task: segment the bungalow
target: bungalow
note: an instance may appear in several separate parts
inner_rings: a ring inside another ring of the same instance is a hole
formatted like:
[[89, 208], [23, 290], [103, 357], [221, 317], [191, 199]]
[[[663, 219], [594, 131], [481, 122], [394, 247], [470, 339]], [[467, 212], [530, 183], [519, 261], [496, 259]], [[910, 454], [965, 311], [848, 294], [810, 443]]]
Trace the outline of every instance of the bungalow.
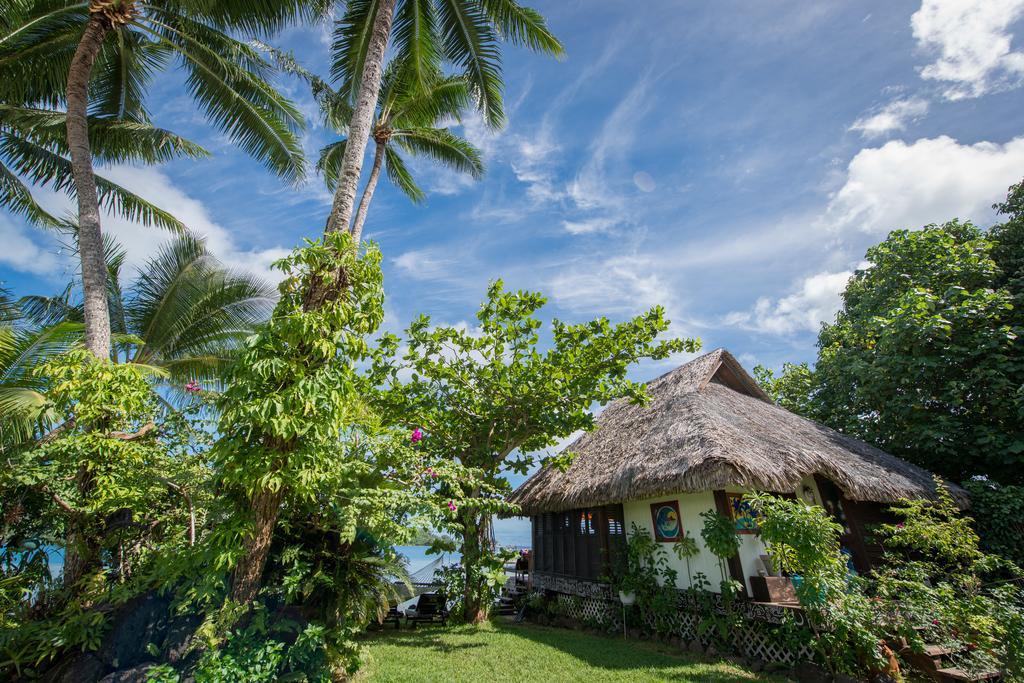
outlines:
[[[583, 435], [566, 449], [577, 456], [566, 472], [552, 467], [541, 469], [514, 492], [511, 498], [532, 520], [534, 587], [587, 596], [596, 596], [611, 559], [634, 524], [660, 541], [671, 542], [688, 533], [701, 551], [688, 562], [691, 573], [704, 572], [716, 591], [720, 577], [718, 560], [703, 546], [701, 512], [712, 509], [733, 518], [742, 541], [739, 554], [730, 564], [731, 577], [745, 585], [749, 595], [764, 594], [757, 577], [764, 572], [765, 549], [743, 495], [755, 490], [795, 496], [826, 508], [845, 528], [841, 541], [856, 569], [863, 572], [879, 561], [880, 549], [871, 542], [867, 527], [884, 519], [886, 505], [903, 498], [931, 497], [935, 491], [931, 473], [858, 440], [789, 412], [775, 404], [728, 351], [718, 348], [648, 383], [649, 404], [637, 406], [624, 399], [609, 404], [598, 418], [596, 430]], [[669, 551], [667, 556], [678, 573], [679, 589], [688, 587], [687, 565]]]

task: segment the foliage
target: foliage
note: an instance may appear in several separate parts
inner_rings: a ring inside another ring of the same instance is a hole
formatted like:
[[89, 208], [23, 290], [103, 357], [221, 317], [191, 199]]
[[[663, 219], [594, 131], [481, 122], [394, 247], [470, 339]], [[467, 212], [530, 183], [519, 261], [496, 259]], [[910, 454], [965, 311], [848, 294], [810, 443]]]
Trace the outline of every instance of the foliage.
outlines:
[[754, 375], [760, 385], [779, 406], [801, 415], [810, 415], [814, 414], [815, 405], [812, 398], [814, 387], [815, 376], [813, 371], [807, 363], [794, 364], [788, 362], [783, 364], [781, 374], [776, 378], [774, 371], [762, 365], [755, 366]]
[[[99, 361], [86, 350], [78, 348], [51, 359], [33, 371], [46, 380], [49, 409], [60, 419], [61, 427], [29, 447], [9, 452], [0, 479], [3, 526], [3, 565], [0, 580], [23, 593], [5, 606], [0, 648], [5, 655], [3, 667], [30, 668], [60, 656], [67, 648], [97, 648], [106, 627], [106, 614], [151, 584], [157, 547], [168, 553], [183, 552], [194, 540], [193, 530], [204, 521], [202, 510], [210, 504], [208, 478], [198, 453], [206, 439], [192, 428], [187, 415], [161, 412], [144, 367]], [[55, 582], [49, 571], [50, 554], [54, 545], [65, 545], [63, 582]]]
[[624, 551], [619, 554], [610, 578], [613, 590], [636, 594], [635, 608], [627, 619], [632, 619], [638, 626], [645, 627], [647, 623], [653, 623], [655, 631], [660, 635], [667, 635], [672, 626], [673, 618], [680, 606], [679, 595], [676, 588], [677, 573], [669, 564], [667, 554], [661, 544], [656, 541], [649, 532], [633, 523]]
[[[594, 427], [591, 406], [624, 396], [640, 403], [645, 398], [643, 386], [626, 378], [626, 371], [634, 363], [644, 358], [661, 359], [674, 352], [698, 348], [694, 340], [655, 341], [669, 327], [660, 307], [616, 326], [603, 318], [577, 325], [553, 320], [550, 349], [539, 351], [541, 321], [536, 315], [546, 301], [538, 292], [506, 292], [500, 280], [490, 286], [487, 299], [477, 314], [478, 327], [435, 326], [423, 315], [407, 328], [402, 361], [382, 362], [379, 374], [390, 376], [390, 392], [384, 396], [386, 414], [426, 434], [418, 446], [432, 461], [445, 463], [451, 475], [438, 478], [434, 491], [452, 500], [447, 513], [443, 507], [436, 525], [458, 536], [467, 577], [466, 617], [477, 621], [487, 608], [482, 595], [493, 561], [485, 533], [490, 514], [515, 512], [501, 497], [510, 490], [506, 472], [526, 473], [534, 464], [568, 464], [569, 459], [537, 454], [573, 432]], [[401, 345], [397, 337], [384, 336], [381, 346], [397, 356]], [[411, 375], [404, 384], [397, 375], [401, 370]]]
[[[187, 74], [187, 89], [213, 124], [242, 148], [281, 176], [293, 179], [302, 177], [302, 154], [296, 131], [303, 122], [298, 110], [268, 84], [270, 66], [244, 38], [268, 33], [304, 15], [303, 3], [289, 2], [248, 3], [234, 2], [188, 2], [171, 4], [125, 3], [131, 18], [110, 28], [90, 78], [90, 111], [94, 127], [122, 127], [108, 133], [113, 161], [147, 160], [147, 148], [169, 157], [176, 143], [183, 152], [192, 148], [144, 125], [150, 121], [145, 96], [155, 74], [176, 60]], [[63, 107], [69, 64], [89, 15], [88, 4], [37, 0], [16, 0], [4, 12], [0, 22], [0, 100], [29, 107], [40, 104], [57, 110]], [[59, 119], [49, 130], [32, 127], [38, 136], [49, 135], [35, 141], [59, 152], [63, 140]], [[132, 123], [142, 130], [138, 135], [132, 128]]]
[[879, 633], [876, 616], [856, 579], [848, 574], [847, 562], [838, 542], [843, 528], [821, 507], [808, 505], [801, 501], [761, 493], [751, 496], [751, 503], [758, 512], [761, 538], [780, 567], [794, 577], [797, 596], [807, 615], [815, 635], [813, 644], [826, 664], [834, 671], [855, 673], [866, 667], [870, 668], [880, 662]]
[[939, 486], [937, 499], [904, 501], [892, 508], [900, 523], [882, 525], [877, 531], [887, 552], [887, 565], [877, 571], [875, 592], [881, 604], [887, 605], [888, 628], [920, 650], [926, 642], [939, 644], [951, 650], [950, 657], [958, 667], [970, 672], [1004, 670], [1012, 681], [1024, 674], [1024, 652], [1020, 626], [1024, 621], [1024, 595], [1017, 584], [1024, 576], [1020, 569], [995, 556], [988, 556], [980, 550], [978, 537], [946, 488]]
[[[202, 561], [204, 581], [191, 584], [185, 595], [191, 603], [219, 610], [225, 574], [233, 570], [236, 589], [242, 564], [249, 561], [256, 587], [266, 601], [299, 607], [324, 631], [331, 667], [345, 671], [358, 663], [351, 637], [396, 599], [392, 581], [405, 575], [388, 545], [410, 538], [409, 513], [432, 512], [433, 497], [426, 495], [426, 470], [447, 473], [446, 463], [431, 463], [409, 441], [408, 432], [388, 426], [372, 407], [380, 382], [374, 372], [387, 364], [366, 339], [383, 319], [380, 253], [373, 246], [358, 254], [348, 234], [332, 234], [323, 242], [312, 242], [277, 264], [285, 273], [278, 304], [268, 323], [250, 338], [225, 378], [226, 389], [217, 399], [220, 435], [210, 452], [223, 505], [220, 524], [211, 531]], [[313, 307], [307, 300], [313, 280], [324, 286], [325, 299]]]
[[1022, 185], [1015, 185], [1005, 203], [995, 206], [1008, 220], [986, 232], [962, 221], [892, 232], [885, 241], [868, 250], [866, 260], [870, 267], [856, 271], [848, 283], [836, 322], [823, 327], [818, 340], [819, 352], [813, 373], [804, 366], [787, 365], [779, 379], [762, 371], [761, 378], [782, 404], [959, 482], [980, 474], [1008, 484], [1021, 483], [1024, 458], [1024, 352], [1018, 338], [1024, 328], [1024, 258], [1024, 214], [1021, 209]]
[[72, 348], [81, 339], [81, 326], [73, 323], [44, 327], [33, 324], [28, 320], [21, 305], [12, 300], [0, 289], [0, 452], [6, 452], [30, 442], [41, 432], [49, 430], [57, 416], [48, 404], [45, 397], [46, 379], [35, 372], [35, 368], [47, 360]]
[[1024, 566], [1024, 528], [1021, 523], [1024, 518], [1024, 486], [1005, 486], [983, 478], [975, 478], [963, 484], [971, 498], [970, 512], [975, 522], [975, 528], [980, 538], [980, 548], [986, 552], [1002, 556], [1020, 566]]
[[728, 560], [737, 555], [741, 544], [740, 538], [736, 532], [735, 523], [728, 517], [713, 510], [707, 510], [699, 514], [704, 520], [701, 535], [707, 548], [718, 559], [722, 583], [728, 582]]
[[[564, 53], [563, 47], [550, 31], [539, 13], [512, 0], [458, 0], [454, 2], [435, 0], [398, 0], [393, 30], [394, 59], [408, 66], [414, 78], [423, 85], [442, 65], [464, 75], [486, 121], [494, 127], [500, 127], [504, 120], [499, 40], [558, 56]], [[341, 94], [347, 99], [354, 100], [364, 73], [370, 34], [377, 5], [367, 0], [346, 3], [346, 12], [336, 26], [332, 48], [331, 77], [341, 84]]]
[[700, 550], [695, 540], [686, 529], [682, 538], [673, 543], [672, 550], [680, 560], [685, 561], [687, 569], [687, 577], [690, 587], [692, 587], [693, 576], [690, 567], [690, 558], [694, 557], [699, 554]]

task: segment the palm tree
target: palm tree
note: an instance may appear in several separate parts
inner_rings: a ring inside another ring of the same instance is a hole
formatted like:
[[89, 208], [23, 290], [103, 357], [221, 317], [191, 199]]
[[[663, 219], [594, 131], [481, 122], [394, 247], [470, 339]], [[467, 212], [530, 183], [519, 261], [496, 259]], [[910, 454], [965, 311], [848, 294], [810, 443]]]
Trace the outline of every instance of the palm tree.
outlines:
[[[449, 121], [459, 121], [463, 111], [472, 104], [472, 95], [464, 76], [445, 77], [437, 71], [425, 84], [420, 84], [414, 74], [402, 63], [392, 60], [383, 76], [372, 133], [375, 144], [374, 161], [351, 227], [355, 243], [359, 242], [369, 206], [372, 200], [382, 168], [393, 183], [416, 204], [425, 199], [425, 193], [415, 182], [404, 160], [391, 142], [413, 156], [426, 156], [448, 168], [471, 175], [475, 180], [483, 176], [484, 168], [480, 151], [468, 141], [440, 124]], [[296, 64], [290, 55], [277, 53], [279, 67], [309, 81], [315, 99], [319, 102], [325, 123], [343, 131], [351, 114], [347, 101], [322, 80]], [[348, 139], [343, 139], [323, 147], [317, 166], [330, 190], [336, 189]]]
[[480, 109], [491, 126], [500, 127], [504, 120], [499, 39], [557, 56], [563, 55], [563, 47], [550, 31], [539, 13], [512, 0], [351, 0], [347, 5], [346, 14], [336, 27], [332, 49], [332, 77], [341, 84], [341, 93], [354, 102], [347, 138], [355, 142], [345, 146], [338, 172], [338, 180], [331, 212], [326, 228], [327, 232], [349, 229], [366, 146], [373, 131], [373, 118], [381, 85], [386, 47], [394, 24], [395, 58], [409, 65], [413, 78], [422, 89], [428, 85], [442, 63], [453, 65], [464, 74]]
[[[122, 274], [125, 252], [108, 239], [105, 251], [108, 275], [108, 303], [114, 335], [113, 361], [143, 364], [159, 370], [155, 376], [176, 396], [181, 397], [189, 384], [217, 388], [224, 369], [242, 342], [269, 316], [275, 301], [274, 289], [259, 277], [230, 271], [214, 258], [202, 240], [185, 233], [163, 246], [138, 271], [128, 291], [122, 290]], [[54, 297], [25, 296], [21, 302], [27, 318], [43, 327], [65, 322], [80, 322], [84, 317], [84, 306], [73, 302], [74, 287], [70, 284], [61, 295]]]
[[296, 131], [303, 123], [299, 111], [266, 81], [271, 69], [252, 46], [230, 35], [261, 36], [309, 13], [306, 6], [326, 7], [315, 0], [179, 0], [172, 3], [136, 0], [10, 0], [4, 11], [4, 35], [0, 36], [0, 102], [65, 107], [67, 142], [77, 203], [86, 346], [98, 357], [107, 357], [110, 347], [110, 328], [104, 282], [106, 274], [97, 190], [90, 137], [89, 115], [120, 121], [148, 123], [145, 94], [155, 72], [176, 60], [187, 74], [186, 88], [213, 124], [281, 177], [298, 180], [304, 175], [304, 160]]

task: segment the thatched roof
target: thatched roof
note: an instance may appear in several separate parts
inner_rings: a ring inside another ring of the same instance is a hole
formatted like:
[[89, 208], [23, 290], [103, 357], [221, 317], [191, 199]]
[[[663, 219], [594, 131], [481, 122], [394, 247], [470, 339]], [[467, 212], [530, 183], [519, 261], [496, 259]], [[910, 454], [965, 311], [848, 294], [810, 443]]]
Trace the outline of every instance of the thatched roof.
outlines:
[[[597, 420], [597, 429], [582, 436], [565, 449], [577, 456], [565, 473], [551, 467], [540, 470], [516, 490], [510, 499], [529, 514], [608, 504], [663, 495], [720, 489], [733, 486], [778, 493], [794, 493], [805, 476], [820, 474], [833, 481], [849, 499], [887, 503], [902, 499], [934, 496], [934, 484], [931, 473], [870, 445], [778, 407], [728, 351], [718, 348], [648, 383], [649, 404], [635, 405], [624, 399], [610, 403]], [[954, 486], [954, 494], [964, 502], [967, 494]]]

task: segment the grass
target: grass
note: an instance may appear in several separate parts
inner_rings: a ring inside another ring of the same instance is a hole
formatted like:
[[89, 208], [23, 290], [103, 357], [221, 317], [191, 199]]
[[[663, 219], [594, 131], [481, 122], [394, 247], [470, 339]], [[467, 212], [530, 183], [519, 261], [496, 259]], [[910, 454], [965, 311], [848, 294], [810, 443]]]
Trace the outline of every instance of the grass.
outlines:
[[776, 675], [755, 673], [725, 661], [711, 661], [664, 645], [534, 625], [497, 622], [475, 626], [422, 626], [416, 630], [387, 630], [366, 636], [367, 662], [357, 680], [376, 683], [459, 682], [488, 683], [550, 681], [610, 682], [687, 681], [706, 683], [722, 683], [740, 681], [759, 681], [779, 683], [789, 680]]

